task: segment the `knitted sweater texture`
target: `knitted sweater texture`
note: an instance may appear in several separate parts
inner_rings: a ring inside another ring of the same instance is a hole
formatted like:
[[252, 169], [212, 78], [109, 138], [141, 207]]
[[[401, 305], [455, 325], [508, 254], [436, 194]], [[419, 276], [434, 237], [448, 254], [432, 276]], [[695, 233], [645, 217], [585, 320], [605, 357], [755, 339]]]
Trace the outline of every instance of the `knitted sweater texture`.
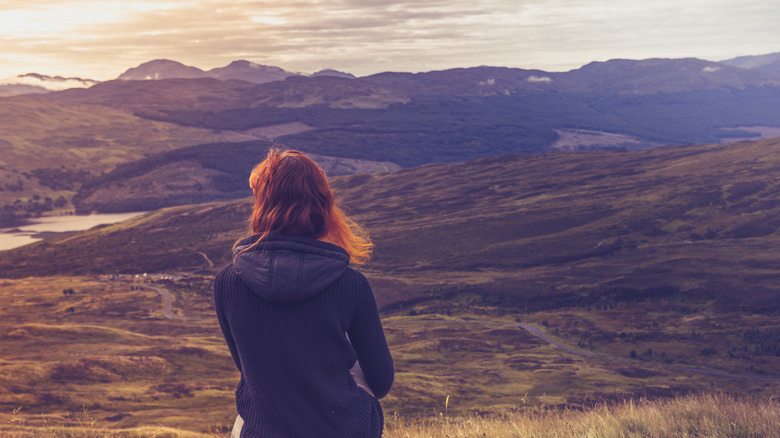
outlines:
[[[381, 436], [383, 421], [381, 407], [377, 399], [386, 396], [393, 382], [393, 363], [384, 335], [372, 290], [363, 274], [348, 267], [349, 256], [344, 249], [332, 244], [304, 237], [274, 235], [251, 247], [257, 235], [244, 240], [238, 248], [234, 263], [221, 269], [215, 278], [214, 295], [217, 316], [228, 347], [241, 376], [236, 391], [237, 411], [245, 421], [240, 437], [287, 438], [305, 437], [362, 438]], [[357, 386], [350, 372], [358, 359], [366, 380], [376, 398]]]

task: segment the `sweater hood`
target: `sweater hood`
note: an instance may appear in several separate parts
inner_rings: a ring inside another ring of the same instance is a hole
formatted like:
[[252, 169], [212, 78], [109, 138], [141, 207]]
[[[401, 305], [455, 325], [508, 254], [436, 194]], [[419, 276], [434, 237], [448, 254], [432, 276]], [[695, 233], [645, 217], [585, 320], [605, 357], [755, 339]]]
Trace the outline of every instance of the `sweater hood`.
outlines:
[[296, 303], [312, 297], [335, 281], [346, 271], [349, 261], [349, 254], [342, 248], [333, 244], [306, 237], [281, 235], [271, 235], [253, 247], [259, 236], [255, 235], [242, 240], [235, 248], [233, 265], [236, 272], [254, 293], [267, 300], [280, 303]]

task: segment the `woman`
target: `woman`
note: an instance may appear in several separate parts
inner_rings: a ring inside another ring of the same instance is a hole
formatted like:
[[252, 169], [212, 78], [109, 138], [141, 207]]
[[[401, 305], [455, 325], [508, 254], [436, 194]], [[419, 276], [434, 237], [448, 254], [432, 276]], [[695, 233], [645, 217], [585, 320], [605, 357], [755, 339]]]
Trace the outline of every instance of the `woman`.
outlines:
[[[384, 417], [378, 399], [388, 394], [394, 378], [393, 365], [370, 285], [362, 274], [349, 267], [349, 262], [359, 265], [368, 261], [371, 244], [357, 225], [346, 217], [337, 206], [324, 173], [311, 159], [299, 152], [273, 150], [252, 172], [249, 181], [254, 194], [254, 206], [250, 222], [250, 237], [238, 241], [234, 247], [233, 263], [225, 267], [216, 275], [214, 294], [217, 315], [227, 344], [241, 377], [236, 390], [237, 417], [233, 436], [270, 438], [315, 437], [381, 437]], [[357, 384], [364, 379], [364, 389]]]

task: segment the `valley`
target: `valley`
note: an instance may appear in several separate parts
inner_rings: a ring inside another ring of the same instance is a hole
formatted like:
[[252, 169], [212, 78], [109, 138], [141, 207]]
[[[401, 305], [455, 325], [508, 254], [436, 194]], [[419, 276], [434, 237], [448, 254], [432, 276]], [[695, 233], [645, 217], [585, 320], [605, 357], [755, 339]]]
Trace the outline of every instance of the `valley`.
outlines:
[[[348, 212], [368, 229], [376, 245], [375, 257], [363, 270], [373, 286], [396, 365], [396, 385], [382, 404], [389, 416], [437, 415], [446, 408], [449, 415], [486, 414], [543, 408], [577, 410], [628, 399], [660, 399], [711, 392], [770, 397], [780, 386], [776, 251], [778, 231], [780, 141], [775, 139], [733, 144], [655, 148], [641, 151], [592, 151], [500, 156], [453, 164], [434, 164], [391, 172], [332, 177], [331, 182]], [[210, 283], [214, 272], [229, 261], [231, 243], [243, 233], [250, 204], [246, 199], [166, 208], [122, 222], [0, 253], [0, 293], [8, 305], [0, 312], [0, 344], [3, 354], [0, 404], [6, 412], [22, 407], [15, 417], [22, 428], [43, 428], [42, 411], [51, 422], [82, 410], [109, 430], [137, 433], [150, 424], [194, 434], [225, 434], [234, 416], [232, 394], [237, 377], [213, 314]], [[170, 294], [170, 314], [166, 313], [165, 292]]]

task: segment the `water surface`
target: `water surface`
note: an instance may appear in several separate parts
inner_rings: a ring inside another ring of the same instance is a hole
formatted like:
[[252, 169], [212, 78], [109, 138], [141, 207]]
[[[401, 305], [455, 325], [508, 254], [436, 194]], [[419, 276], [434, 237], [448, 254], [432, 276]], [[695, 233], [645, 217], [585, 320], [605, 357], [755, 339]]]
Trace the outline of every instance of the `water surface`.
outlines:
[[39, 241], [43, 239], [42, 234], [49, 233], [66, 233], [86, 230], [98, 225], [112, 224], [138, 216], [146, 212], [132, 212], [130, 213], [98, 214], [82, 216], [76, 215], [44, 217], [31, 219], [28, 224], [12, 228], [0, 229], [0, 251], [11, 249]]

